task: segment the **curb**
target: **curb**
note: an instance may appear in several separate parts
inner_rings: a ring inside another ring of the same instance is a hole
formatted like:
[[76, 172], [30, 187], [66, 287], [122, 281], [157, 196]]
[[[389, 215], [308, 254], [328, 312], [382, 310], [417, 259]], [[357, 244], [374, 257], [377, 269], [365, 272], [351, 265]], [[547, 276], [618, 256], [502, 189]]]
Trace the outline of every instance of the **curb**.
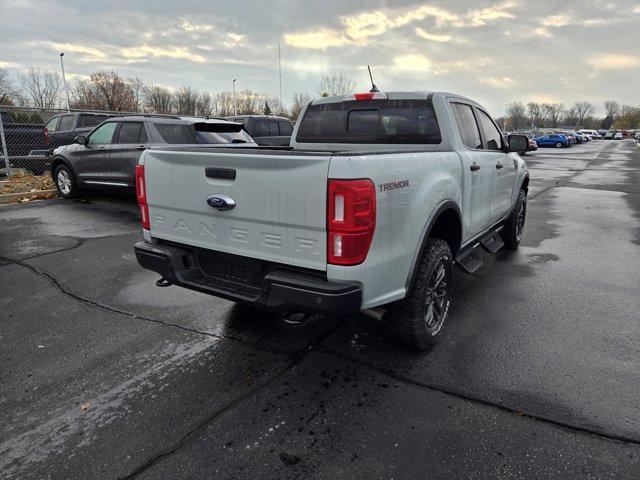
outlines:
[[47, 190], [40, 190], [29, 192], [16, 193], [4, 194], [0, 195], [0, 204], [6, 204], [15, 202], [24, 199], [33, 200], [33, 199], [57, 193], [57, 189], [51, 189]]

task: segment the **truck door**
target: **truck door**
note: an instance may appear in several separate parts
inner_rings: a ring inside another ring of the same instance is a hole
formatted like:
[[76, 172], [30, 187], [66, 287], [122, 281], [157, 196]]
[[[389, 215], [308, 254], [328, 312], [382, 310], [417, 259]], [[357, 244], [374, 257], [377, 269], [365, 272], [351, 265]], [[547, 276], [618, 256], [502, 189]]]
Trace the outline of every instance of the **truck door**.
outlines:
[[495, 179], [491, 201], [492, 223], [498, 222], [511, 210], [514, 184], [516, 179], [516, 173], [514, 161], [506, 151], [505, 146], [505, 142], [499, 130], [489, 115], [484, 111], [480, 109], [476, 109], [483, 136], [484, 155], [493, 163], [493, 171]]
[[484, 150], [479, 127], [471, 105], [457, 102], [451, 102], [450, 106], [459, 131], [464, 148], [459, 152], [463, 166], [463, 202], [462, 206], [464, 227], [463, 241], [470, 239], [489, 227], [492, 219], [491, 208], [491, 200], [495, 175], [495, 159]]

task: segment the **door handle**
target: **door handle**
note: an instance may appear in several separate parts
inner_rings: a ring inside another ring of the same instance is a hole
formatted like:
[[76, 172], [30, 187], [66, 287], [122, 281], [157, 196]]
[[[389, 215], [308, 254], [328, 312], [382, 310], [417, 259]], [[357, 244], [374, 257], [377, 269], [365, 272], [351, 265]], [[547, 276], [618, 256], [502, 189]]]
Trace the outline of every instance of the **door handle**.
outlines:
[[143, 151], [147, 148], [144, 146], [138, 146], [137, 145], [136, 150], [141, 151]]
[[474, 162], [471, 166], [470, 164], [470, 170], [472, 171], [476, 171], [480, 170], [480, 165], [479, 165]]
[[504, 168], [504, 165], [500, 162], [499, 161], [496, 165], [496, 169], [499, 169], [497, 170]]

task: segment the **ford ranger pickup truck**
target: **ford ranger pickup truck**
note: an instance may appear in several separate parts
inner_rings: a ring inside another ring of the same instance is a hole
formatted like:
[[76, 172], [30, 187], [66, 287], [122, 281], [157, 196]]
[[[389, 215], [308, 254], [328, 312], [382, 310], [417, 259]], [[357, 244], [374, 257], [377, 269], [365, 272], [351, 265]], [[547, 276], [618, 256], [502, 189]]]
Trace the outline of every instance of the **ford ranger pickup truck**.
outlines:
[[312, 312], [341, 315], [360, 311], [383, 320], [409, 347], [425, 350], [437, 339], [450, 313], [454, 263], [471, 274], [483, 263], [479, 248], [495, 253], [503, 247], [515, 250], [522, 239], [529, 179], [526, 163], [515, 152], [526, 150], [528, 139], [520, 134], [504, 137], [484, 107], [463, 96], [439, 92], [369, 92], [315, 100], [307, 105], [295, 127], [289, 150], [268, 148], [211, 150], [161, 147], [144, 151], [136, 168], [136, 183], [144, 240], [134, 247], [139, 264], [160, 274], [159, 287], [173, 284], [273, 311]]

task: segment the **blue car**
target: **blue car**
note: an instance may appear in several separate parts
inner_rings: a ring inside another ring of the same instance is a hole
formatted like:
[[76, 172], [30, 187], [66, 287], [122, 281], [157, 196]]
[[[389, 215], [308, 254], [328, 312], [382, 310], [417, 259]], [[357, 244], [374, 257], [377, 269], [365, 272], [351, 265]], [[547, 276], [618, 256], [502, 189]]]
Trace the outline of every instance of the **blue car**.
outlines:
[[566, 135], [560, 134], [551, 134], [538, 137], [534, 139], [539, 147], [553, 147], [557, 148], [568, 147], [570, 146], [570, 141]]

